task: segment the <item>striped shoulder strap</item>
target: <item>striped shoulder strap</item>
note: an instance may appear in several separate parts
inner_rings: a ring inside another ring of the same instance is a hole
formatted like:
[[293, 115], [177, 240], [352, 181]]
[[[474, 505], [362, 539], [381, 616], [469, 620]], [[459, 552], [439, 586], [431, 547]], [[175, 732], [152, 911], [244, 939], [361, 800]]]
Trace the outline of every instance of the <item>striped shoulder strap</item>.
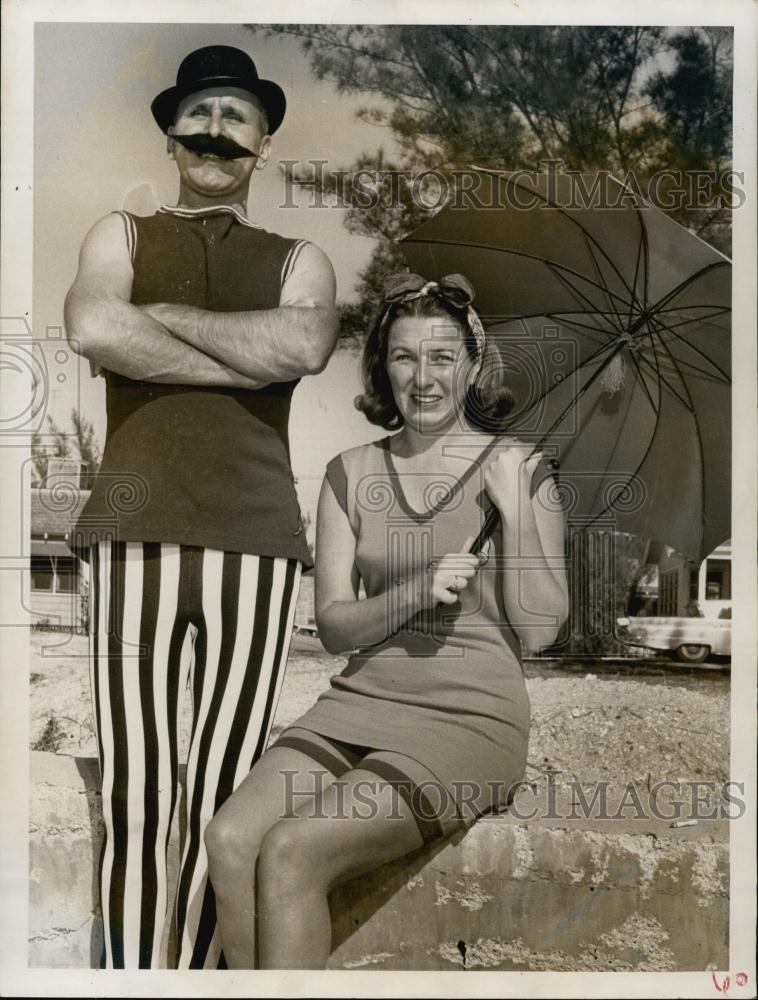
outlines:
[[134, 218], [131, 214], [123, 210], [117, 210], [114, 214], [121, 216], [124, 225], [128, 250], [132, 264], [134, 264], [135, 258], [137, 239], [137, 230]]
[[309, 241], [301, 239], [295, 241], [292, 245], [283, 263], [281, 275], [281, 286], [283, 287], [286, 281], [291, 275], [294, 269], [295, 264], [303, 248], [308, 245]]

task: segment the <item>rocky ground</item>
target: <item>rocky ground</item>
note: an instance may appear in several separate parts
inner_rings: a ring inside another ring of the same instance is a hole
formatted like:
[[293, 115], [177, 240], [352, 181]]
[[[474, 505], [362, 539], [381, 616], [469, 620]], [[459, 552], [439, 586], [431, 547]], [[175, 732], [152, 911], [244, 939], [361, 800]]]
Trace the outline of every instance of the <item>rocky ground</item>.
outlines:
[[[532, 712], [528, 778], [550, 769], [560, 771], [564, 779], [603, 778], [615, 784], [646, 783], [666, 779], [726, 781], [729, 770], [729, 678], [716, 670], [697, 673], [670, 666], [653, 669], [635, 666], [613, 667], [593, 662], [569, 665], [527, 664], [526, 674]], [[31, 707], [31, 747], [82, 756], [96, 756], [86, 655], [86, 637], [34, 632], [32, 636]], [[310, 706], [345, 661], [325, 653], [315, 639], [295, 637], [271, 739]], [[182, 744], [186, 751], [188, 724], [186, 712]]]

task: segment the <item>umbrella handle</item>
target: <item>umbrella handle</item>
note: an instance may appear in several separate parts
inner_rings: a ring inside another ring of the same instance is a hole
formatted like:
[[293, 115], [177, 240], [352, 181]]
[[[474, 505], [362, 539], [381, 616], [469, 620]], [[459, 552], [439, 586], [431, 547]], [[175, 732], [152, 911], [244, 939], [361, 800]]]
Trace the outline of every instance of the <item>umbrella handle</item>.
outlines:
[[496, 507], [493, 505], [488, 512], [482, 525], [481, 529], [469, 548], [469, 553], [476, 554], [480, 554], [484, 549], [496, 526], [499, 519], [499, 513]]

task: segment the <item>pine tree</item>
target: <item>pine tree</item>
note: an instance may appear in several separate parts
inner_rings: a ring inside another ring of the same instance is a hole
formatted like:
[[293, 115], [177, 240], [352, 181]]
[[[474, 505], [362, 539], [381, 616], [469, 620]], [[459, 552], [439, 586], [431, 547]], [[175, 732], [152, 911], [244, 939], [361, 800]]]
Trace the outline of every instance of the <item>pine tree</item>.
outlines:
[[707, 205], [661, 207], [718, 248], [728, 252], [730, 241], [728, 200], [717, 178], [729, 166], [731, 117], [731, 30], [716, 28], [669, 29], [637, 26], [389, 25], [293, 25], [247, 26], [269, 37], [297, 37], [317, 79], [333, 81], [339, 91], [364, 96], [365, 102], [356, 113], [360, 119], [385, 128], [399, 154], [392, 161], [382, 148], [323, 179], [323, 191], [334, 193], [338, 182], [347, 202], [346, 229], [378, 241], [374, 258], [359, 276], [356, 305], [342, 306], [342, 334], [351, 339], [364, 333], [377, 306], [381, 275], [404, 264], [394, 241], [415, 228], [433, 210], [412, 197], [411, 181], [379, 184], [378, 197], [367, 207], [356, 181], [368, 171], [416, 173], [435, 170], [453, 186], [455, 172], [472, 164], [505, 169], [538, 169], [546, 161], [558, 161], [568, 168], [586, 171], [607, 169], [623, 180], [632, 175], [643, 193], [651, 177], [663, 169], [713, 171], [717, 179]]

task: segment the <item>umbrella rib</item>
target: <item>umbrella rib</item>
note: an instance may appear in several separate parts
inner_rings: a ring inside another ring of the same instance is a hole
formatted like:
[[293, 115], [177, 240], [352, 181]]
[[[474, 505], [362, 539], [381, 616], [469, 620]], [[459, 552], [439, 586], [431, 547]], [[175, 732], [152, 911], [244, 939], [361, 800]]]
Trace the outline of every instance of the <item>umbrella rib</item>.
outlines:
[[639, 222], [641, 235], [641, 240], [644, 258], [644, 269], [643, 267], [644, 283], [643, 298], [644, 308], [647, 309], [649, 290], [649, 246], [647, 229], [639, 209], [635, 204], [634, 210]]
[[[690, 362], [680, 358], [678, 363], [684, 371], [701, 375], [713, 382], [721, 384], [730, 384], [730, 380], [720, 378], [712, 372], [710, 372]], [[660, 331], [655, 330], [659, 338], [663, 343], [663, 338]]]
[[658, 312], [661, 310], [678, 294], [698, 279], [716, 268], [730, 266], [728, 261], [718, 261], [704, 266], [689, 276], [672, 289], [649, 309], [649, 313]]
[[657, 417], [659, 413], [659, 410], [647, 386], [647, 384], [640, 367], [638, 359], [635, 352], [630, 351], [629, 356], [637, 372], [638, 380], [649, 401], [652, 408]]
[[[548, 397], [550, 393], [562, 387], [564, 382], [550, 386], [542, 392], [534, 400], [522, 413], [527, 414]], [[577, 372], [598, 358], [600, 355], [609, 350], [609, 344], [603, 344], [589, 356], [572, 370], [572, 373]], [[571, 406], [569, 405], [559, 419], [560, 421]], [[571, 403], [574, 403], [579, 396], [575, 396]], [[614, 354], [620, 348], [614, 348]], [[606, 361], [602, 363], [605, 365]]]
[[[633, 472], [630, 473], [626, 486], [636, 477], [646, 461], [652, 449], [653, 443], [655, 436], [655, 431], [651, 436], [643, 454]], [[654, 346], [653, 349], [656, 359], [656, 364], [654, 365], [647, 359], [641, 356], [640, 359], [645, 361], [652, 369], [658, 383], [659, 397], [660, 399], [660, 386], [661, 378], [660, 369], [657, 362], [657, 353]], [[609, 510], [613, 510], [613, 499], [592, 519], [591, 524], [598, 520]], [[658, 426], [658, 418], [660, 415], [660, 409], [654, 405], [654, 410], [656, 414], [656, 431]]]
[[700, 482], [701, 504], [701, 529], [705, 508], [705, 459], [703, 451], [703, 447], [696, 410], [686, 381], [683, 377], [676, 359], [663, 339], [658, 333], [657, 335], [662, 347], [676, 371], [687, 395], [689, 402], [688, 408], [692, 415], [699, 454], [701, 471]]
[[[643, 246], [643, 241], [641, 238], [638, 242], [637, 254], [635, 264], [635, 271], [634, 275], [633, 288], [636, 289], [638, 279]], [[633, 300], [636, 301], [638, 297], [634, 296], [630, 298], [630, 306], [627, 321], [627, 327], [631, 325], [633, 313]]]
[[513, 321], [519, 319], [532, 319], [538, 317], [544, 317], [552, 319], [558, 322], [570, 322], [579, 327], [600, 332], [606, 332], [615, 337], [619, 331], [605, 331], [587, 324], [580, 324], [575, 320], [564, 320], [563, 317], [595, 315], [611, 320], [607, 313], [593, 308], [592, 310], [583, 309], [562, 311], [558, 313], [548, 313], [542, 310], [531, 313], [521, 311], [517, 314], [480, 314], [480, 318], [490, 326], [496, 323]]
[[710, 371], [682, 358], [676, 358], [677, 372], [681, 379], [683, 370], [699, 374], [712, 381], [731, 385], [731, 379], [728, 374], [722, 371], [720, 367], [705, 354], [700, 351], [685, 338], [676, 333], [672, 327], [653, 318], [652, 322], [651, 337], [655, 335], [666, 350], [666, 354], [674, 360], [675, 356], [664, 337], [664, 333], [668, 333], [686, 348], [698, 353], [719, 374], [714, 374], [714, 370]]
[[[598, 279], [602, 284], [603, 290], [608, 300], [609, 306], [612, 308], [618, 322], [619, 330], [624, 329], [623, 320], [618, 310], [615, 306], [610, 296], [610, 290], [606, 283], [592, 245], [588, 237], [587, 233], [583, 231], [586, 246], [596, 272]], [[633, 307], [632, 303], [635, 299], [633, 290], [634, 285], [630, 291], [629, 301], [630, 303], [630, 313]]]
[[687, 383], [682, 374], [677, 360], [658, 331], [651, 332], [651, 342], [657, 358], [657, 349], [653, 338], [658, 340], [661, 348], [665, 353], [678, 376], [688, 400], [687, 408], [694, 416], [696, 412]]
[[[510, 248], [496, 246], [491, 244], [474, 242], [465, 242], [427, 237], [423, 239], [414, 239], [410, 237], [405, 237], [402, 242], [406, 244], [416, 244], [428, 247], [432, 245], [485, 250], [514, 256], [536, 261], [558, 269], [577, 278], [601, 291], [603, 290], [602, 286], [598, 286], [593, 280], [566, 266], [539, 256]], [[625, 305], [626, 301], [623, 297], [608, 289], [608, 294], [613, 296]]]
[[[666, 313], [682, 313], [686, 310], [704, 309], [713, 308], [712, 304], [689, 304], [685, 307], [679, 306], [668, 307], [656, 310], [656, 315], [660, 315]], [[683, 320], [682, 324], [686, 323], [697, 322], [714, 318], [732, 312], [731, 307], [724, 306], [718, 308], [713, 312], [704, 316], [701, 315], [690, 319]]]
[[[561, 207], [552, 203], [547, 197], [539, 192], [533, 191], [534, 196], [556, 210], [571, 223], [579, 228], [586, 238], [597, 246], [599, 251], [608, 262], [626, 288], [630, 296], [639, 302], [633, 288], [629, 287], [623, 276], [603, 248], [578, 220], [574, 219]], [[731, 266], [730, 261], [725, 259], [713, 262], [704, 266], [685, 279], [647, 311], [656, 311], [662, 307], [674, 296], [701, 276], [718, 267]], [[639, 208], [635, 205], [633, 210], [638, 218], [645, 261], [644, 274], [645, 278], [644, 303], [648, 300], [649, 249], [647, 237], [647, 231]], [[510, 177], [505, 177], [506, 183], [516, 186]], [[492, 173], [499, 173], [496, 171], [485, 171]], [[609, 294], [616, 295], [608, 289]]]
[[[600, 312], [606, 317], [611, 318], [608, 312], [595, 309], [594, 305], [590, 299], [575, 288], [556, 270], [559, 266], [547, 261], [546, 266], [563, 285], [581, 302], [586, 305], [585, 312]], [[621, 317], [618, 310], [614, 309], [614, 313], [620, 324], [617, 332], [621, 332], [623, 329]], [[610, 296], [610, 290], [600, 286], [596, 286], [600, 289], [601, 293], [605, 292]]]
[[[534, 446], [531, 451], [530, 457], [534, 455], [542, 446], [556, 427], [560, 424], [566, 415], [604, 370], [606, 366], [605, 360], [597, 368], [584, 385]], [[493, 505], [486, 516], [478, 535], [469, 548], [470, 552], [477, 552], [490, 536], [498, 520], [497, 508]], [[603, 345], [592, 357], [585, 360], [579, 368], [589, 363], [592, 359], [607, 349], [607, 345]], [[549, 389], [525, 411], [527, 413], [556, 386]], [[623, 345], [619, 342], [611, 351], [611, 359], [622, 349]]]
[[[669, 318], [663, 318], [660, 313], [656, 313], [654, 317], [654, 321], [673, 333], [678, 328], [688, 326], [694, 324], [703, 324], [726, 313], [731, 313], [731, 309], [724, 308], [710, 314], [685, 318], [675, 321]], [[681, 309], [671, 309], [662, 311], [681, 315]], [[727, 332], [725, 329], [717, 328], [717, 335], [724, 336]]]
[[[601, 518], [608, 510], [615, 512], [613, 505], [616, 498], [638, 475], [652, 449], [653, 440], [655, 435], [653, 433], [643, 455], [637, 464], [636, 468], [628, 474], [628, 478], [626, 484], [619, 489], [615, 497], [608, 502], [602, 510], [597, 513], [593, 519], [589, 523], [588, 527]], [[656, 416], [660, 412], [656, 409]]]
[[[597, 326], [594, 326], [587, 323], [581, 323], [573, 319], [565, 319], [564, 317], [574, 315], [570, 313], [542, 313], [545, 317], [566, 326], [576, 328], [576, 329], [604, 334], [613, 339], [617, 337], [621, 331], [609, 330], [605, 330]], [[603, 313], [597, 314], [606, 318], [607, 314]], [[585, 311], [576, 315], [588, 315]]]
[[[546, 196], [537, 191], [533, 191], [534, 196], [548, 205], [580, 230], [586, 239], [596, 246], [599, 252], [606, 260], [621, 282], [630, 297], [635, 298], [634, 289], [630, 288], [623, 275], [610, 257], [600, 244], [577, 219], [572, 217], [568, 212], [559, 205], [554, 203]], [[506, 183], [514, 187], [517, 186], [511, 177], [505, 177]], [[644, 235], [645, 230], [640, 216], [640, 223]], [[635, 209], [635, 210], [639, 217], [639, 209]]]
[[[685, 398], [682, 397], [672, 383], [663, 375], [651, 333], [650, 343], [655, 354], [655, 365], [647, 358], [643, 354], [638, 355], [640, 360], [653, 369], [660, 384], [662, 382], [669, 390], [674, 397], [687, 409], [692, 409]], [[676, 372], [678, 373], [681, 380], [681, 372]]]
[[731, 375], [725, 371], [704, 352], [697, 347], [684, 337], [679, 334], [671, 327], [666, 324], [662, 324], [664, 329], [674, 338], [703, 359], [706, 363], [712, 366], [727, 383], [731, 384]]
[[[580, 322], [570, 316], [587, 316], [587, 310], [580, 310], [575, 314], [571, 312], [520, 314], [519, 318], [528, 319], [540, 316], [579, 331], [587, 331], [605, 335], [612, 340], [617, 334], [617, 330], [605, 330], [598, 326]], [[673, 323], [667, 320], [661, 325], [675, 336], [679, 336], [675, 332], [675, 328], [705, 321], [732, 310], [725, 308], [716, 312], [703, 316], [686, 319]], [[508, 315], [486, 317], [490, 326], [498, 322], [512, 321], [515, 317]], [[705, 353], [701, 352], [703, 358], [710, 364], [717, 369], [722, 377], [730, 381], [729, 376], [718, 367]], [[684, 344], [694, 351], [699, 350], [684, 338], [680, 338]], [[599, 311], [598, 316], [609, 320], [608, 314]], [[706, 306], [701, 306], [691, 308], [709, 308]]]
[[[571, 409], [576, 406], [579, 400], [605, 369], [608, 362], [623, 349], [624, 344], [617, 344], [612, 350], [608, 358], [601, 363], [587, 381], [578, 391], [540, 439], [533, 449], [533, 453], [542, 446], [552, 433], [560, 424]], [[589, 358], [578, 367], [583, 367], [593, 359]], [[545, 397], [552, 389], [548, 389]], [[601, 351], [597, 351], [595, 355], [596, 356]]]
[[683, 370], [692, 374], [699, 374], [713, 383], [722, 384], [730, 384], [730, 380], [719, 378], [711, 372], [706, 371], [698, 366], [686, 361], [679, 359], [678, 363]]

